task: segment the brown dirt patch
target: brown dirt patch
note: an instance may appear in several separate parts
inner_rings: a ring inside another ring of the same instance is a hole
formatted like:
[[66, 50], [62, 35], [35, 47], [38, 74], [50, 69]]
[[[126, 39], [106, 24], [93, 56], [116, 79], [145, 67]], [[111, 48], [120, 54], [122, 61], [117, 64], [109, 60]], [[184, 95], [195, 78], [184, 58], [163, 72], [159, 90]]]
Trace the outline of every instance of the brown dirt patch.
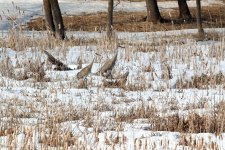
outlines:
[[[114, 24], [113, 28], [117, 31], [139, 32], [160, 31], [164, 31], [178, 29], [185, 29], [196, 28], [196, 23], [195, 18], [192, 22], [186, 23], [178, 23], [174, 24], [170, 23], [157, 24], [157, 25], [150, 23], [146, 21], [146, 12], [125, 12], [119, 11], [121, 12], [114, 12]], [[66, 30], [79, 31], [103, 31], [106, 29], [107, 13], [101, 12], [97, 14], [72, 15], [74, 16], [63, 16], [63, 18]], [[214, 6], [202, 7], [203, 27], [208, 28], [225, 27], [225, 6], [212, 5]], [[27, 23], [28, 29], [41, 30], [45, 30], [45, 23], [43, 17], [38, 18], [33, 20]], [[171, 10], [164, 10], [160, 12], [162, 16], [167, 19], [177, 19], [179, 15], [178, 8]], [[194, 19], [196, 12], [195, 8], [189, 8]]]

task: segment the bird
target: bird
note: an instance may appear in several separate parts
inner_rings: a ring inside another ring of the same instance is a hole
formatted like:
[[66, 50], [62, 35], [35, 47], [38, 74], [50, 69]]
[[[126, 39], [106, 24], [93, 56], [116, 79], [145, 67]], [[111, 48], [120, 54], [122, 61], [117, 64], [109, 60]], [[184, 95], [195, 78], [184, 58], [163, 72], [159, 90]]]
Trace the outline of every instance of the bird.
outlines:
[[76, 69], [81, 69], [82, 67], [82, 60], [80, 56], [77, 60], [77, 63], [78, 65]]
[[128, 75], [129, 75], [129, 71], [127, 71], [122, 75], [121, 74], [118, 78], [117, 76], [117, 79], [127, 79]]
[[161, 77], [163, 79], [172, 79], [173, 77], [171, 71], [172, 69], [166, 61], [165, 61], [161, 63], [161, 68], [162, 72]]
[[129, 71], [128, 71], [122, 75], [118, 76], [114, 81], [109, 81], [105, 79], [102, 81], [102, 87], [105, 88], [121, 88], [125, 89], [126, 88], [125, 85], [127, 80], [128, 74], [129, 76]]
[[45, 51], [44, 52], [48, 57], [48, 61], [52, 63], [54, 65], [56, 65], [56, 69], [55, 67], [54, 70], [62, 71], [71, 70], [73, 69], [70, 68], [59, 60], [58, 60], [52, 56], [49, 52]]
[[115, 65], [117, 59], [118, 51], [117, 51], [115, 55], [110, 59], [106, 60], [105, 62], [101, 67], [96, 73], [97, 75], [108, 76], [109, 76], [109, 73], [110, 75], [113, 68]]
[[121, 74], [121, 72], [114, 75], [113, 76], [112, 80], [113, 79], [124, 79], [128, 77], [129, 73], [128, 69], [125, 73]]
[[122, 75], [118, 78], [117, 78], [116, 82], [119, 87], [124, 87], [128, 77], [129, 73], [129, 71], [128, 71]]
[[90, 72], [91, 74], [91, 71], [95, 58], [94, 58], [91, 63], [82, 69], [81, 70], [81, 71], [77, 73], [77, 77], [78, 79], [82, 79], [86, 78], [89, 74]]

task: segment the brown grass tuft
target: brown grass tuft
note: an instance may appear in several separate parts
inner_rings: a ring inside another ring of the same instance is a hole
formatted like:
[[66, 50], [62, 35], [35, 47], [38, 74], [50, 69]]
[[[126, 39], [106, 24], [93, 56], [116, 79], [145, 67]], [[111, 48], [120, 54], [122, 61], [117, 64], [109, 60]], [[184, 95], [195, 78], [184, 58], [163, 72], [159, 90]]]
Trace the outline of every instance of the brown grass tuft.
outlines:
[[14, 66], [13, 66], [10, 58], [8, 57], [5, 58], [0, 61], [0, 66], [1, 70], [0, 73], [1, 75], [6, 77], [13, 78], [14, 76]]
[[[224, 121], [224, 113], [219, 111], [214, 114], [215, 116], [210, 116], [205, 115], [201, 116], [195, 113], [191, 113], [186, 117], [180, 117], [178, 114], [170, 116], [164, 117], [156, 117], [153, 119], [149, 119], [151, 120], [150, 123], [152, 123], [153, 127], [151, 128], [156, 131], [170, 131], [174, 132], [191, 133], [208, 133], [206, 132], [213, 133], [220, 133], [225, 131], [225, 127], [224, 127], [222, 122]], [[216, 115], [217, 117], [215, 118]]]
[[178, 80], [176, 84], [176, 88], [184, 89], [191, 88], [206, 89], [210, 87], [215, 87], [216, 85], [220, 85], [224, 83], [225, 79], [225, 76], [221, 72], [215, 75], [207, 75], [203, 74], [200, 76], [196, 76], [192, 77], [192, 80], [191, 81], [180, 79]]
[[17, 80], [25, 80], [31, 78], [35, 80], [33, 81], [40, 82], [45, 82], [50, 80], [46, 78], [45, 77], [45, 73], [44, 66], [43, 68], [44, 63], [41, 63], [39, 59], [36, 59], [32, 60], [26, 61], [20, 64], [20, 68], [21, 67], [19, 70], [15, 70], [14, 73], [14, 78]]
[[16, 134], [14, 135], [18, 134], [18, 127], [14, 127], [13, 129], [13, 127], [7, 128], [2, 128], [1, 126], [0, 133], [0, 138], [2, 136], [6, 136]]
[[71, 146], [76, 144], [77, 142], [77, 138], [72, 135], [74, 134], [70, 133], [60, 133], [54, 132], [48, 135], [41, 135], [43, 136], [39, 139], [39, 143], [43, 143], [41, 144], [47, 145], [51, 147], [59, 147], [68, 148], [68, 146]]
[[130, 111], [123, 114], [117, 114], [116, 112], [115, 116], [115, 120], [118, 122], [131, 122], [136, 119], [145, 118], [155, 118], [156, 114], [155, 114], [157, 110], [155, 108], [147, 106], [147, 107], [142, 104], [142, 106], [138, 108], [134, 108], [134, 107], [130, 110], [128, 110]]

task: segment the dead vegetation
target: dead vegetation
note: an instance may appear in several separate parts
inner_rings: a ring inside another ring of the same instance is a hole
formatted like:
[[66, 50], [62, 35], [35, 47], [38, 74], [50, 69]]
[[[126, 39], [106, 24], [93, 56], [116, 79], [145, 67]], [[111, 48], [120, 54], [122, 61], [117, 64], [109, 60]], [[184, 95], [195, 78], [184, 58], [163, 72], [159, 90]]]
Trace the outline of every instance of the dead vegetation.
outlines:
[[45, 71], [43, 67], [44, 63], [41, 63], [41, 61], [37, 59], [33, 60], [25, 61], [21, 63], [17, 62], [16, 66], [13, 65], [9, 57], [6, 57], [6, 58], [2, 60], [0, 64], [1, 68], [1, 75], [6, 77], [18, 80], [25, 80], [30, 78], [34, 79], [34, 81], [38, 82], [49, 81], [49, 79], [45, 78]]
[[215, 75], [209, 75], [203, 74], [200, 76], [193, 76], [190, 82], [190, 80], [179, 79], [176, 83], [176, 88], [183, 89], [191, 88], [204, 89], [214, 88], [217, 85], [221, 85], [221, 84], [223, 85], [225, 81], [225, 76], [221, 72]]
[[1, 127], [0, 132], [0, 137], [3, 136], [7, 136], [15, 134], [18, 134], [18, 127], [14, 127], [6, 128]]
[[115, 113], [115, 121], [120, 122], [127, 122], [131, 123], [132, 122], [136, 119], [146, 118], [150, 118], [154, 119], [156, 117], [156, 113], [157, 111], [154, 107], [144, 106], [144, 102], [141, 106], [142, 107], [134, 108], [133, 107], [127, 112], [123, 112], [125, 113], [119, 114]]
[[225, 129], [223, 125], [224, 119], [225, 121], [224, 114], [224, 107], [223, 105], [221, 106], [217, 106], [215, 107], [215, 111], [213, 114], [209, 115], [204, 115], [200, 116], [199, 114], [192, 112], [191, 114], [190, 112], [188, 116], [180, 116], [177, 114], [166, 116], [161, 116], [157, 115], [157, 112], [155, 108], [148, 108], [150, 107], [143, 108], [141, 107], [137, 109], [132, 108], [130, 111], [125, 114], [116, 114], [115, 117], [115, 121], [120, 122], [127, 122], [131, 123], [136, 119], [141, 119], [148, 118], [148, 123], [152, 126], [148, 129], [150, 130], [157, 131], [168, 131], [172, 132], [189, 133], [221, 133], [225, 131]]
[[39, 143], [43, 144], [47, 146], [54, 147], [62, 147], [66, 149], [68, 149], [68, 147], [75, 146], [73, 145], [77, 144], [77, 140], [76, 137], [74, 137], [72, 133], [62, 133], [52, 132], [51, 134], [47, 135], [46, 136], [43, 132], [39, 140]]
[[[177, 8], [172, 10], [162, 10], [162, 17], [169, 19], [174, 19], [173, 23], [169, 23], [153, 25], [153, 24], [146, 22], [146, 12], [123, 12], [119, 11], [114, 13], [114, 24], [113, 29], [117, 31], [136, 32], [162, 31], [188, 29], [196, 28], [195, 15], [195, 8], [190, 8], [191, 13], [194, 18], [192, 22], [188, 23], [177, 23], [176, 19], [179, 15]], [[98, 31], [100, 32], [105, 31], [106, 28], [107, 14], [102, 12], [97, 14], [89, 14], [73, 16], [64, 16], [63, 18], [65, 25], [66, 30], [84, 31]], [[215, 6], [208, 6], [202, 8], [203, 20], [203, 27], [206, 28], [212, 28], [212, 27], [216, 28], [220, 27], [221, 29], [225, 24], [224, 20], [225, 16], [225, 9], [223, 5], [219, 6], [217, 5]], [[41, 30], [45, 30], [45, 23], [43, 18], [38, 18], [33, 20], [27, 24], [28, 29]]]

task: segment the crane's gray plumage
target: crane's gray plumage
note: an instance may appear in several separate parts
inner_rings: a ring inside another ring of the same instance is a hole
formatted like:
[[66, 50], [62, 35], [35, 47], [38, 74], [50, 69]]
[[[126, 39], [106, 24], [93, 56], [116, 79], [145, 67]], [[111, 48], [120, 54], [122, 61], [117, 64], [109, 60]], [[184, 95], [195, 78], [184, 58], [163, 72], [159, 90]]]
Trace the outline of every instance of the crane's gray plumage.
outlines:
[[122, 75], [116, 78], [119, 79], [127, 79], [128, 75], [129, 75], [129, 71], [128, 71]]
[[118, 51], [117, 51], [115, 55], [113, 55], [115, 56], [110, 59], [105, 61], [105, 62], [102, 66], [97, 72], [96, 74], [101, 75], [108, 74], [110, 72], [111, 74], [111, 71], [115, 65], [117, 59]]
[[49, 52], [45, 51], [44, 52], [48, 57], [48, 61], [54, 65], [56, 65], [55, 71], [56, 70], [62, 71], [69, 70], [73, 70], [70, 68], [59, 60], [58, 60], [52, 56]]
[[77, 61], [78, 64], [77, 69], [81, 69], [82, 67], [82, 60], [80, 56]]
[[90, 72], [91, 74], [91, 70], [94, 62], [94, 58], [93, 60], [88, 66], [84, 67], [81, 71], [77, 73], [77, 77], [78, 79], [82, 79], [88, 76], [89, 74]]

